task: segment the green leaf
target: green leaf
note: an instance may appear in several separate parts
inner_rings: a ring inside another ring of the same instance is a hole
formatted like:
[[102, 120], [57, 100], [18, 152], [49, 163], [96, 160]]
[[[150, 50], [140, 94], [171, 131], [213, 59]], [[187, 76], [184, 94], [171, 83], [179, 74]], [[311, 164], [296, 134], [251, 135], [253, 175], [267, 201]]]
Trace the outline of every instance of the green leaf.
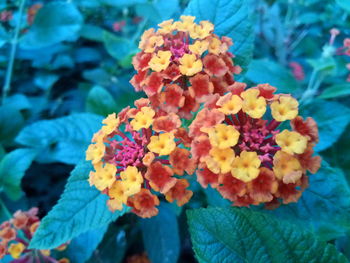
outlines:
[[106, 116], [111, 113], [115, 112], [117, 108], [117, 105], [114, 99], [110, 93], [105, 89], [99, 86], [94, 86], [90, 91], [87, 97], [86, 106], [86, 110], [93, 113], [104, 116]]
[[277, 88], [280, 93], [293, 93], [297, 92], [300, 87], [299, 83], [297, 81], [290, 72], [290, 71], [285, 68], [279, 64], [273, 61], [265, 59], [258, 60], [253, 60], [250, 65], [245, 77], [250, 81], [256, 84], [268, 83]]
[[252, 57], [254, 45], [254, 35], [252, 17], [248, 12], [252, 9], [247, 0], [192, 0], [184, 12], [187, 15], [192, 15], [196, 17], [197, 21], [204, 20], [208, 20], [214, 24], [215, 28], [214, 32], [220, 36], [227, 36], [233, 39], [234, 44], [230, 51], [236, 56], [234, 60], [236, 64], [244, 68], [247, 67]]
[[307, 225], [309, 229], [315, 232], [322, 240], [329, 240], [343, 235], [348, 231], [350, 231], [350, 189], [343, 173], [340, 169], [330, 167], [326, 162], [322, 162], [322, 165], [318, 173], [309, 176], [309, 188], [306, 189], [298, 202], [286, 205], [283, 205], [277, 209], [267, 212], [285, 219], [291, 220], [295, 222], [299, 221], [303, 226]]
[[19, 199], [22, 195], [21, 184], [22, 177], [24, 176], [25, 172], [29, 167], [35, 157], [36, 153], [33, 149], [17, 149], [5, 155], [3, 159], [0, 162], [0, 190], [6, 193], [10, 199], [15, 200]]
[[201, 208], [196, 210], [189, 210], [187, 214], [192, 242], [197, 259], [201, 263], [207, 262], [212, 263], [232, 262], [243, 263], [307, 263], [311, 262], [326, 263], [347, 262], [346, 258], [332, 245], [319, 241], [309, 233], [292, 224], [281, 220], [277, 220], [269, 215], [243, 208], [209, 208], [205, 209]]
[[318, 98], [325, 99], [331, 99], [340, 97], [344, 97], [350, 95], [350, 84], [336, 84], [325, 89], [322, 93]]
[[125, 213], [127, 209], [122, 211], [110, 212], [106, 204], [108, 198], [95, 188], [90, 186], [88, 182], [89, 172], [93, 169], [89, 163], [84, 162], [77, 165], [72, 172], [64, 191], [57, 205], [55, 205], [48, 215], [44, 217], [30, 244], [30, 248], [41, 249], [51, 249], [60, 245], [90, 230], [93, 230], [107, 225]]
[[347, 0], [336, 0], [336, 3], [342, 8], [348, 12], [350, 12], [350, 2]]
[[85, 263], [91, 256], [101, 241], [107, 229], [107, 225], [100, 228], [86, 232], [73, 239], [69, 244], [65, 252], [65, 256], [69, 259], [71, 263]]
[[22, 128], [24, 124], [24, 119], [22, 115], [19, 110], [14, 106], [8, 104], [6, 105], [0, 106], [0, 143], [1, 143], [5, 145], [11, 145], [13, 142], [14, 137], [15, 137]]
[[81, 29], [80, 33], [81, 37], [83, 37], [89, 40], [101, 42], [103, 41], [103, 34], [104, 30], [100, 27], [94, 25], [88, 24], [84, 24]]
[[117, 0], [119, 1], [111, 0], [100, 0], [100, 2], [104, 4], [113, 6], [118, 7], [123, 7], [132, 6], [138, 4], [145, 3], [148, 1], [146, 0]]
[[129, 56], [129, 54], [133, 53], [136, 48], [136, 46], [129, 40], [125, 38], [119, 37], [113, 34], [106, 31], [104, 31], [103, 34], [103, 39], [104, 45], [108, 53], [113, 57], [118, 60], [122, 60]]
[[315, 148], [316, 151], [321, 151], [326, 149], [336, 142], [344, 131], [346, 127], [350, 121], [350, 109], [347, 107], [339, 103], [331, 101], [315, 100], [311, 103], [306, 105], [300, 109], [301, 115], [305, 116], [310, 116], [314, 118], [318, 124], [320, 140], [319, 141]]
[[139, 16], [144, 17], [148, 19], [154, 23], [159, 23], [163, 21], [171, 18], [179, 9], [179, 1], [177, 0], [155, 0], [155, 1], [138, 4], [135, 7], [136, 12]]
[[80, 113], [52, 120], [42, 120], [25, 127], [19, 134], [16, 139], [17, 142], [28, 147], [33, 147], [39, 151], [38, 157], [38, 161], [47, 163], [52, 162], [61, 162], [69, 164], [76, 164], [82, 159], [94, 133], [99, 129], [101, 125], [102, 117], [93, 114], [85, 113]]
[[180, 250], [180, 245], [179, 232], [177, 218], [175, 212], [171, 208], [169, 204], [161, 203], [158, 215], [149, 219], [143, 219], [141, 223], [144, 245], [148, 255], [152, 263], [176, 263], [178, 259]]
[[323, 57], [319, 59], [308, 59], [307, 61], [314, 69], [315, 70], [321, 72], [325, 74], [329, 74], [333, 73], [336, 68], [336, 63], [333, 57], [332, 57], [335, 50], [333, 46], [325, 46], [323, 50], [323, 53], [327, 53], [328, 55], [327, 57]]
[[46, 4], [40, 9], [35, 17], [34, 23], [20, 41], [21, 48], [28, 49], [37, 49], [58, 43], [65, 40], [68, 40], [76, 36], [81, 27], [83, 20], [82, 16], [74, 4], [67, 2], [53, 2]]
[[9, 35], [6, 31], [2, 25], [0, 25], [0, 48], [7, 43], [10, 39]]

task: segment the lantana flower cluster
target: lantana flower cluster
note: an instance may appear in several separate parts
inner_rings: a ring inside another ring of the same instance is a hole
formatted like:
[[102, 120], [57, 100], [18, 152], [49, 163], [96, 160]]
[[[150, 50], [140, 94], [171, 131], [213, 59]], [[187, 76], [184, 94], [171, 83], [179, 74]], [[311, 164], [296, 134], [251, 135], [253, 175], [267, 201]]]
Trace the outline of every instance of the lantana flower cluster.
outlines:
[[136, 91], [144, 91], [148, 97], [135, 101], [133, 108], [127, 107], [118, 114], [111, 114], [103, 122], [104, 126], [95, 134], [86, 153], [86, 159], [92, 162], [95, 170], [90, 173], [89, 182], [104, 194], [109, 196], [107, 203], [111, 211], [122, 210], [124, 206], [132, 207], [132, 212], [142, 217], [151, 217], [157, 214], [161, 194], [170, 202], [176, 201], [180, 207], [188, 202], [193, 194], [188, 179], [195, 173], [199, 184], [205, 188], [209, 185], [219, 191], [223, 197], [228, 199], [236, 206], [244, 206], [264, 204], [269, 208], [297, 201], [308, 184], [307, 171], [315, 173], [320, 165], [320, 157], [313, 155], [313, 148], [318, 140], [318, 131], [316, 123], [312, 118], [303, 119], [299, 114], [297, 100], [288, 94], [276, 94], [276, 88], [268, 84], [263, 84], [250, 88], [244, 83], [235, 81], [233, 75], [240, 73], [240, 67], [233, 64], [234, 55], [228, 51], [233, 41], [227, 37], [219, 37], [213, 33], [214, 27], [209, 21], [194, 22], [195, 17], [182, 16], [180, 21], [169, 20], [160, 24], [158, 30], [150, 29], [145, 32], [140, 43], [141, 52], [134, 57], [133, 64], [138, 73], [130, 80]]
[[95, 171], [91, 172], [89, 179], [90, 185], [94, 185], [97, 189], [109, 196], [108, 205], [112, 211], [121, 210], [125, 204], [132, 208], [132, 212], [142, 217], [152, 217], [158, 213], [159, 198], [155, 193], [163, 194], [169, 202], [177, 201], [179, 206], [188, 202], [192, 195], [192, 191], [186, 189], [190, 183], [183, 177], [184, 173], [192, 174], [196, 168], [195, 160], [190, 156], [190, 152], [187, 148], [190, 144], [182, 128], [179, 116], [173, 113], [161, 115], [153, 110], [148, 99], [140, 99], [135, 102], [135, 108], [127, 107], [118, 114], [110, 114], [103, 122], [104, 126], [95, 135], [86, 153], [87, 160], [91, 160]]
[[[0, 226], [0, 259], [4, 258], [6, 255], [10, 255], [14, 259], [10, 262], [16, 263], [27, 262], [38, 262], [67, 263], [71, 262], [66, 258], [62, 258], [58, 260], [50, 256], [51, 250], [33, 250], [28, 248], [30, 242], [40, 223], [40, 219], [37, 217], [38, 209], [36, 208], [32, 208], [28, 211], [22, 211], [20, 210], [14, 213], [12, 218], [10, 220], [3, 222]], [[56, 248], [56, 250], [61, 251], [65, 250], [68, 244], [64, 244]]]

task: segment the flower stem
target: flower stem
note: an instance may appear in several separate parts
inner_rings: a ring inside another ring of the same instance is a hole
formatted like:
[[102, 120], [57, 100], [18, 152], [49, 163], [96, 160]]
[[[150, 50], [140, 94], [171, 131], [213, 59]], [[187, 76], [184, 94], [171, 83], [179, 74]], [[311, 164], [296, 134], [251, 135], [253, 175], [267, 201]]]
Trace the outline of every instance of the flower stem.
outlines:
[[20, 0], [19, 13], [19, 19], [17, 24], [15, 28], [15, 31], [13, 39], [11, 41], [11, 47], [9, 60], [7, 69], [6, 74], [4, 86], [3, 89], [2, 100], [3, 104], [10, 90], [12, 76], [14, 63], [17, 47], [20, 29], [21, 28], [22, 16], [26, 0]]

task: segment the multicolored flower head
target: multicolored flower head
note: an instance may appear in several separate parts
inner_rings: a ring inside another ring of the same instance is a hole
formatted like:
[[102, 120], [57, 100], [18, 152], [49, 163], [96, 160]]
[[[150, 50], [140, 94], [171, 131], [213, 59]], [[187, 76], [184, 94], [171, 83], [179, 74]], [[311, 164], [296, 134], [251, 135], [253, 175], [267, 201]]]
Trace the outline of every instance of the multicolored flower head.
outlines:
[[[320, 156], [313, 157], [313, 148], [318, 139], [318, 130], [315, 121], [311, 118], [304, 119], [298, 115], [298, 101], [288, 94], [275, 94], [276, 88], [267, 84], [260, 85], [247, 89], [244, 83], [235, 82], [231, 91], [208, 104], [199, 112], [190, 126], [189, 134], [193, 140], [191, 146], [191, 153], [199, 162], [197, 174], [198, 182], [204, 187], [210, 185], [221, 193], [223, 197], [229, 199], [237, 206], [246, 206], [274, 202], [280, 200], [284, 203], [296, 202], [301, 195], [303, 190], [307, 185], [308, 179], [306, 172], [316, 173], [320, 165]], [[285, 123], [290, 123], [291, 130], [278, 127], [286, 127]]]
[[103, 122], [104, 126], [94, 135], [91, 144], [86, 152], [86, 159], [92, 162], [95, 170], [90, 173], [89, 182], [103, 193], [109, 195], [108, 206], [112, 211], [121, 210], [126, 205], [133, 208], [132, 212], [142, 217], [152, 217], [158, 213], [159, 198], [155, 193], [165, 194], [167, 200], [171, 202], [176, 201], [179, 206], [188, 202], [192, 195], [191, 191], [186, 189], [189, 185], [186, 179], [179, 179], [185, 172], [192, 175], [196, 167], [196, 163], [186, 146], [190, 146], [182, 139], [186, 137], [186, 131], [181, 129], [181, 120], [176, 114], [155, 112], [151, 107], [148, 99], [141, 99], [135, 102], [135, 108], [127, 107], [118, 114], [110, 114]]
[[[20, 210], [14, 213], [12, 218], [10, 220], [3, 222], [0, 226], [0, 259], [5, 257], [6, 255], [10, 255], [14, 260], [13, 262], [35, 262], [33, 261], [41, 259], [46, 262], [61, 262], [60, 260], [58, 261], [50, 256], [50, 250], [33, 250], [28, 248], [30, 242], [40, 223], [40, 220], [37, 216], [38, 210], [37, 208], [33, 208], [28, 211], [22, 211]], [[64, 244], [55, 249], [60, 251], [64, 250], [67, 246], [67, 244]], [[71, 262], [67, 259], [65, 259], [67, 263]]]
[[233, 41], [227, 37], [220, 38], [213, 33], [214, 29], [214, 25], [207, 21], [201, 21], [199, 24], [195, 23], [195, 17], [189, 16], [181, 16], [181, 21], [169, 20], [159, 24], [159, 30], [150, 29], [144, 32], [139, 45], [141, 51], [133, 58], [133, 64], [137, 72], [130, 82], [138, 92], [143, 90], [151, 100], [153, 108], [157, 111], [159, 110], [169, 113], [177, 113], [184, 118], [191, 118], [193, 112], [197, 111], [200, 104], [215, 94], [221, 95], [230, 90], [231, 86], [234, 82], [233, 74], [239, 74], [242, 69], [238, 66], [234, 65], [232, 59], [234, 56], [228, 51]]

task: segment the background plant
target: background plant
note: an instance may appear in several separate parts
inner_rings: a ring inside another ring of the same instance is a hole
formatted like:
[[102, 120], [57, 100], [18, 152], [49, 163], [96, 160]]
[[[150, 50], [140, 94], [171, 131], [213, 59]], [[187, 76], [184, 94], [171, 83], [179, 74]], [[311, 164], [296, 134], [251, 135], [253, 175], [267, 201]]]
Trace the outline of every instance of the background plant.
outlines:
[[[40, 2], [20, 0], [16, 1], [0, 1], [0, 74], [3, 86], [0, 110], [0, 187], [1, 195], [0, 217], [2, 222], [9, 218], [9, 214], [20, 208], [25, 210], [33, 206], [39, 206], [41, 216], [52, 210], [43, 220], [42, 225], [31, 244], [34, 249], [52, 248], [71, 239], [71, 244], [65, 252], [72, 262], [123, 262], [128, 256], [146, 250], [152, 262], [195, 262], [192, 245], [198, 262], [221, 262], [225, 261], [250, 262], [308, 262], [316, 256], [318, 262], [347, 262], [340, 252], [349, 257], [350, 201], [349, 127], [350, 117], [349, 101], [350, 85], [347, 81], [349, 71], [346, 66], [349, 61], [343, 41], [350, 34], [349, 5], [345, 0], [327, 1], [307, 0], [274, 1], [268, 0], [251, 1], [205, 0], [178, 1], [154, 0], [111, 1], [107, 0], [44, 1]], [[137, 51], [137, 44], [143, 31], [168, 18], [178, 18], [182, 13], [194, 15], [200, 20], [209, 20], [215, 24], [216, 34], [231, 36], [234, 41], [233, 52], [237, 57], [236, 63], [245, 69], [240, 80], [253, 84], [268, 82], [284, 93], [290, 93], [302, 101], [301, 115], [314, 117], [319, 125], [320, 141], [315, 148], [324, 161], [319, 173], [310, 176], [310, 185], [299, 202], [269, 212], [232, 208], [211, 188], [203, 191], [193, 182], [194, 198], [183, 210], [162, 202], [159, 215], [154, 218], [141, 220], [130, 214], [110, 213], [105, 206], [105, 200], [87, 184], [89, 165], [81, 162], [92, 135], [99, 128], [101, 120], [109, 113], [116, 112], [143, 95], [135, 92], [129, 83], [134, 72], [131, 65], [131, 58]], [[339, 31], [335, 39], [331, 40], [330, 30], [335, 28]], [[278, 247], [272, 240], [281, 240]], [[197, 209], [209, 205], [213, 208]]]

